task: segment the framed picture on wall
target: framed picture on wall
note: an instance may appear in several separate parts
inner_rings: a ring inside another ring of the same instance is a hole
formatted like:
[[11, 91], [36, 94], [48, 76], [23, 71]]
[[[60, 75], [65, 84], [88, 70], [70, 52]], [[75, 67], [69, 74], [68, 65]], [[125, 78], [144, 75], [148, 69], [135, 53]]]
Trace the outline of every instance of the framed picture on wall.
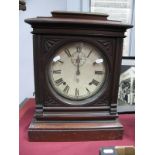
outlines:
[[120, 79], [119, 85], [118, 98], [118, 112], [121, 113], [134, 113], [135, 109], [135, 57], [123, 57], [122, 59], [122, 63]]

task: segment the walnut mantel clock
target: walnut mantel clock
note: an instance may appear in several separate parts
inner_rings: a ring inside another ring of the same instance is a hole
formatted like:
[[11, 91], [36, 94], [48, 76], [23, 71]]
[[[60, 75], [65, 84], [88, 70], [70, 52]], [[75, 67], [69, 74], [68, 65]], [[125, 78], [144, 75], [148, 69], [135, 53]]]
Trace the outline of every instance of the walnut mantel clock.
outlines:
[[39, 17], [24, 20], [31, 25], [33, 29], [34, 62], [35, 92], [36, 108], [34, 117], [30, 125], [28, 132], [30, 141], [74, 141], [95, 140], [118, 139], [122, 138], [123, 132], [123, 127], [118, 119], [117, 108], [117, 99], [119, 79], [121, 63], [122, 50], [122, 46], [125, 30], [133, 26], [123, 24], [117, 21], [111, 21], [107, 19], [108, 15], [104, 14], [78, 13], [76, 12], [52, 12], [52, 17]]

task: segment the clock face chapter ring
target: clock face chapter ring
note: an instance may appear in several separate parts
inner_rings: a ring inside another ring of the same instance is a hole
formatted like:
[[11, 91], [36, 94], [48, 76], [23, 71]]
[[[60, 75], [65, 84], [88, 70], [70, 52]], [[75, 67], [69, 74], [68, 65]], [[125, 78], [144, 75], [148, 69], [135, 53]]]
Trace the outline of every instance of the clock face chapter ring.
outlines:
[[50, 57], [50, 58], [47, 69], [47, 75], [48, 83], [50, 90], [55, 97], [64, 103], [72, 105], [84, 105], [92, 102], [99, 98], [103, 93], [107, 84], [109, 69], [106, 57], [104, 55], [102, 51], [98, 48], [90, 43], [83, 41], [76, 41], [74, 42], [66, 43], [54, 52], [54, 56]]

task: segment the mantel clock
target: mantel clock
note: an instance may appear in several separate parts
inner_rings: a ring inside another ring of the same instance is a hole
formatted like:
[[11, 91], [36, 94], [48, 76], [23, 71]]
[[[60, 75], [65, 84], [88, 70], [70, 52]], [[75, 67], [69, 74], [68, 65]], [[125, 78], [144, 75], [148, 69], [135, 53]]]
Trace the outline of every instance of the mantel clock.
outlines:
[[132, 27], [131, 25], [127, 25], [117, 21], [107, 20], [108, 14], [96, 14], [72, 12], [62, 12], [54, 11], [51, 17], [40, 17], [28, 19], [24, 21], [32, 25], [33, 31], [34, 70], [36, 107], [34, 117], [29, 127], [28, 133], [30, 141], [74, 141], [97, 140], [103, 140], [118, 139], [122, 138], [123, 132], [123, 127], [118, 119], [117, 108], [117, 98], [120, 72], [123, 42], [124, 34], [127, 29]]

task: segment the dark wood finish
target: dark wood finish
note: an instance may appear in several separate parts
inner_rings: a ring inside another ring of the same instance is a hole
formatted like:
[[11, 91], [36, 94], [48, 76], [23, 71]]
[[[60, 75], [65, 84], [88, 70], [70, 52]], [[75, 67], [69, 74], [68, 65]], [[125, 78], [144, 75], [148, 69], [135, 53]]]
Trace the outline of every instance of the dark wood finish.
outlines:
[[[75, 13], [70, 14], [62, 12], [54, 12], [54, 17], [42, 17], [27, 19], [25, 21], [33, 26], [34, 61], [35, 90], [36, 107], [35, 119], [30, 126], [29, 131], [30, 140], [35, 142], [38, 135], [37, 141], [56, 141], [56, 136], [58, 141], [67, 141], [67, 136], [69, 141], [86, 140], [117, 139], [122, 137], [122, 126], [118, 125], [116, 122], [118, 116], [117, 111], [117, 99], [119, 79], [121, 63], [123, 41], [125, 29], [131, 28], [131, 25], [122, 24], [121, 22], [111, 21], [107, 20], [107, 14], [98, 15]], [[104, 89], [95, 100], [88, 99], [88, 104], [80, 104], [79, 106], [65, 103], [60, 100], [60, 96], [55, 96], [53, 92], [51, 92], [46, 70], [49, 62], [59, 48], [63, 45], [71, 42], [75, 42], [78, 41], [83, 41], [92, 44], [100, 50], [106, 59], [108, 64], [108, 75]], [[79, 121], [83, 124], [87, 123], [89, 124], [85, 130], [80, 131]], [[55, 121], [56, 124], [62, 125], [60, 131], [56, 130], [56, 126], [50, 123], [51, 121]], [[107, 128], [105, 120], [108, 121], [112, 121], [112, 128]], [[70, 125], [69, 127], [67, 121], [72, 121], [71, 126], [75, 126], [74, 131], [70, 131]], [[101, 121], [103, 121], [102, 125], [102, 129], [98, 129], [97, 124]], [[96, 128], [92, 130], [92, 122], [95, 122]], [[44, 122], [48, 127], [47, 131]], [[40, 128], [36, 129], [38, 125]], [[69, 129], [64, 129], [66, 127]]]
[[25, 11], [26, 9], [26, 2], [23, 0], [19, 0], [19, 10]]
[[52, 11], [54, 12], [50, 12], [52, 13], [52, 17], [57, 18], [66, 18], [70, 19], [68, 18], [75, 19], [84, 19], [99, 20], [107, 20], [107, 17], [110, 15], [106, 14], [101, 14], [87, 13], [72, 12], [57, 11]]
[[[33, 28], [39, 27], [38, 28], [44, 27], [47, 29], [55, 26], [62, 27], [62, 30], [64, 26], [76, 27], [80, 28], [80, 29], [85, 27], [87, 29], [91, 29], [93, 26], [95, 29], [100, 28], [104, 31], [103, 28], [104, 25], [104, 29], [109, 28], [113, 28], [112, 32], [117, 31], [125, 32], [127, 28], [132, 28], [132, 26], [127, 24], [123, 24], [121, 21], [107, 20], [108, 15], [106, 14], [97, 14], [87, 13], [67, 12], [69, 13], [59, 12], [59, 13], [55, 11], [51, 14], [55, 16], [56, 17], [50, 16], [52, 17], [45, 17], [29, 18], [24, 21], [32, 25]], [[86, 17], [81, 17], [84, 16]], [[114, 29], [115, 28], [117, 29]]]
[[30, 141], [76, 141], [82, 141], [101, 140], [111, 140], [116, 139], [114, 140], [120, 139], [122, 138], [123, 132], [123, 126], [117, 121], [119, 120], [112, 121], [84, 122], [42, 122], [38, 123], [38, 121], [33, 120], [29, 128], [29, 133], [28, 131]]
[[123, 56], [122, 59], [133, 60], [135, 60], [135, 56]]

